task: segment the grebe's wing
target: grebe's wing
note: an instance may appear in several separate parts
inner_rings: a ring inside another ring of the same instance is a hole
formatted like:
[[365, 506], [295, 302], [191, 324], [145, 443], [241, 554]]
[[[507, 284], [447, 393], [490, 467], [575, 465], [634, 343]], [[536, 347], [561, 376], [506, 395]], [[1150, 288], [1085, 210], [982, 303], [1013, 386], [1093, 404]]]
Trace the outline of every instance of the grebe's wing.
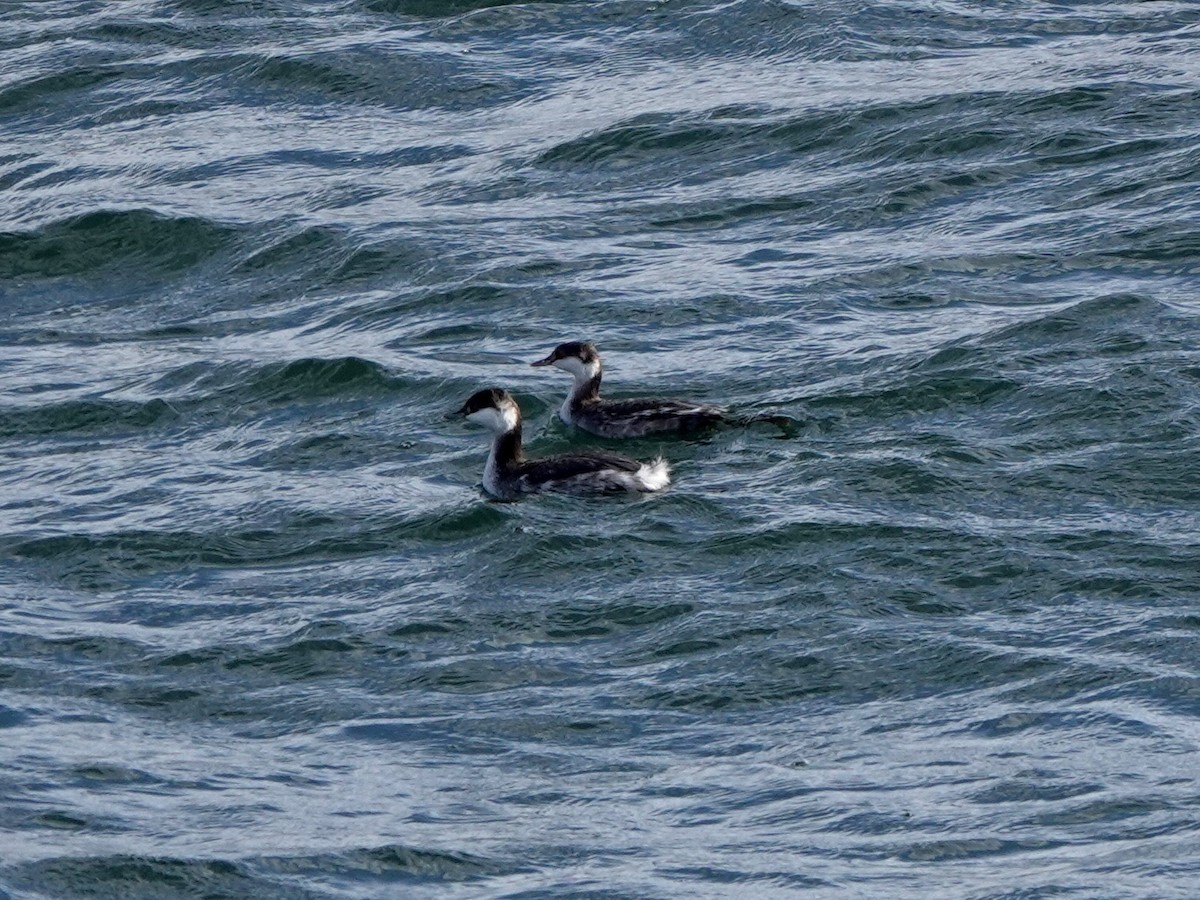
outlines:
[[521, 476], [531, 482], [559, 481], [593, 473], [603, 470], [613, 470], [634, 473], [640, 469], [643, 463], [619, 454], [602, 451], [588, 451], [529, 460], [523, 463], [521, 469]]
[[660, 427], [673, 424], [684, 430], [700, 429], [727, 422], [726, 411], [719, 406], [666, 398], [635, 398], [615, 400], [601, 400], [589, 410], [614, 422], [622, 420], [631, 423], [636, 423]]

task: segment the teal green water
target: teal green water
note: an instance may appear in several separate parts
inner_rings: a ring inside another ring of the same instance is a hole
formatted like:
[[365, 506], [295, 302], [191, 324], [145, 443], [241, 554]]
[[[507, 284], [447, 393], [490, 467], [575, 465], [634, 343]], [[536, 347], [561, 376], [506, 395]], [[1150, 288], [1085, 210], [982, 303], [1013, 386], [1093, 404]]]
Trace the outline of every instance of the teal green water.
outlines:
[[[560, 2], [153, 2], [124, 4], [8, 2], [0, 15], [0, 897], [1043, 897], [1190, 897], [1197, 882], [1200, 588], [1200, 136], [1200, 13], [1192, 3]], [[489, 502], [480, 490], [486, 436], [446, 417], [473, 391], [495, 383], [518, 395], [531, 453], [597, 446], [670, 459], [676, 480], [661, 496]], [[555, 419], [567, 376], [527, 365], [566, 339], [594, 339], [606, 355], [606, 393], [678, 395], [796, 419], [796, 432], [734, 428], [694, 441], [609, 442], [572, 433]]]

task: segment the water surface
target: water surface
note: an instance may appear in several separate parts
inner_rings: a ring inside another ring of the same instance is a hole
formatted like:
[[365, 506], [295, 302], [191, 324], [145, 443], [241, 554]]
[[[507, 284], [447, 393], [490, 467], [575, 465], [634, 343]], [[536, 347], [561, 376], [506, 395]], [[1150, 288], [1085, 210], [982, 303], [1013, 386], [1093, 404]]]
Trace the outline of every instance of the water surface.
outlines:
[[[0, 893], [14, 897], [717, 896], [1189, 896], [1197, 879], [1200, 579], [1200, 281], [1200, 13], [1192, 3], [701, 2], [225, 2], [11, 3], [0, 14], [0, 794]], [[479, 490], [486, 438], [445, 416], [473, 391], [495, 383], [519, 396], [531, 453], [601, 445], [672, 460], [676, 482], [659, 497], [489, 503]], [[564, 339], [598, 342], [610, 395], [666, 393], [794, 417], [796, 434], [739, 428], [688, 442], [605, 442], [573, 434], [553, 419], [568, 379], [527, 365]]]

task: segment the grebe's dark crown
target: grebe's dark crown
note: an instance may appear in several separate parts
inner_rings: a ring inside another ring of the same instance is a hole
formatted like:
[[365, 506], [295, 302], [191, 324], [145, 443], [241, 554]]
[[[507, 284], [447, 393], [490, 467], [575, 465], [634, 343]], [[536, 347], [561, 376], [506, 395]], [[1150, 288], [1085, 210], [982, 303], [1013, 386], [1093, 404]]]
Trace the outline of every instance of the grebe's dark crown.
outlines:
[[480, 410], [490, 408], [499, 409], [502, 403], [507, 400], [511, 402], [512, 398], [505, 389], [492, 387], [478, 391], [470, 396], [459, 411], [459, 415], [469, 415]]
[[599, 353], [595, 345], [590, 342], [571, 341], [560, 344], [544, 359], [531, 364], [534, 367], [550, 365], [560, 360], [575, 357], [586, 363], [594, 362], [599, 360]]

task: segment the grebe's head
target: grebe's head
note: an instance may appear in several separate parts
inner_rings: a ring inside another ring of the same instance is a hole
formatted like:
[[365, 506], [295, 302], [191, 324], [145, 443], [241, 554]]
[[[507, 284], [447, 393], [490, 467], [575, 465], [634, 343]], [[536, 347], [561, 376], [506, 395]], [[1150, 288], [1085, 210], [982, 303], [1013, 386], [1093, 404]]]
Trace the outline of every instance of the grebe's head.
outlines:
[[589, 342], [568, 342], [559, 345], [545, 358], [530, 365], [537, 367], [551, 365], [571, 373], [579, 381], [588, 381], [601, 371], [600, 355], [595, 345]]
[[488, 388], [477, 392], [470, 397], [458, 412], [470, 421], [488, 428], [495, 434], [501, 434], [511, 431], [519, 426], [521, 421], [521, 414], [515, 399], [505, 390], [498, 388]]

